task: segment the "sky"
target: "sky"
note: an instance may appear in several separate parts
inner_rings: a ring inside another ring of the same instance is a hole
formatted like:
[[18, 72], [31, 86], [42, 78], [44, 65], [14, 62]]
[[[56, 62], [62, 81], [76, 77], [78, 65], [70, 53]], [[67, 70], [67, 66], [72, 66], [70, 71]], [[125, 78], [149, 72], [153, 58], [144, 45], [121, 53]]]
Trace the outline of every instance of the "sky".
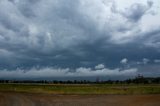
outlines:
[[106, 79], [123, 79], [132, 78], [140, 74], [147, 77], [160, 77], [160, 4], [160, 0], [0, 0], [0, 79], [93, 79], [99, 77]]

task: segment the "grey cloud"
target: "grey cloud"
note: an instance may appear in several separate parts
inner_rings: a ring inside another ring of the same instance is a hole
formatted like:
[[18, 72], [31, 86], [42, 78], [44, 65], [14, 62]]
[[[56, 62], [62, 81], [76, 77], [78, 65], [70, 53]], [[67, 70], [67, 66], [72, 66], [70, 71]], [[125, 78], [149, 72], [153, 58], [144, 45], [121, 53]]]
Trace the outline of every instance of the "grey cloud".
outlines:
[[[110, 32], [108, 29], [107, 25], [105, 25], [106, 21], [107, 14], [105, 15], [102, 10], [110, 7], [104, 6], [103, 7], [103, 3], [99, 1], [92, 2], [80, 1], [72, 2], [72, 0], [71, 0], [69, 4], [62, 0], [63, 1], [46, 1], [48, 2], [41, 1], [37, 2], [25, 1], [26, 2], [20, 1], [16, 3], [17, 4], [11, 6], [16, 9], [11, 13], [14, 13], [17, 18], [17, 20], [13, 27], [10, 22], [12, 22], [10, 18], [5, 21], [9, 23], [8, 26], [12, 28], [9, 29], [15, 28], [19, 30], [18, 33], [12, 32], [14, 36], [14, 38], [8, 37], [10, 38], [10, 42], [9, 43], [15, 42], [19, 43], [23, 42], [24, 45], [28, 46], [29, 49], [37, 49], [41, 51], [39, 52], [46, 52], [51, 51], [57, 49], [63, 49], [73, 47], [80, 44], [82, 42], [94, 43], [97, 39], [106, 39], [106, 42], [108, 42], [108, 38], [115, 39], [115, 43], [119, 42], [124, 40], [124, 42], [129, 41], [130, 37], [126, 33], [131, 30], [130, 29], [126, 29], [126, 27], [121, 25], [113, 20], [113, 27], [115, 23], [116, 27], [118, 28], [112, 28], [112, 24], [111, 26], [109, 26]], [[33, 17], [29, 17], [22, 14], [26, 12], [26, 11], [31, 13], [34, 12], [35, 16]], [[128, 37], [124, 36], [116, 37], [117, 34], [123, 35], [127, 35]], [[120, 33], [117, 32], [121, 32], [120, 29], [124, 29], [127, 31]], [[19, 37], [23, 35], [21, 39], [17, 42], [16, 36], [19, 40]], [[98, 9], [102, 11], [102, 13], [94, 10]], [[91, 13], [93, 10], [95, 13], [93, 16]], [[98, 3], [99, 8], [95, 7]], [[89, 7], [84, 7], [85, 5], [89, 5]], [[29, 10], [25, 10], [26, 6]], [[128, 25], [133, 29], [132, 25]], [[33, 5], [35, 5], [33, 7], [29, 7]], [[18, 26], [17, 23], [21, 23]], [[51, 33], [48, 36], [47, 33]], [[7, 25], [8, 24], [5, 24], [1, 26]], [[95, 37], [90, 37], [90, 36], [94, 36]], [[133, 30], [133, 34], [135, 34], [134, 32]], [[25, 6], [22, 5], [24, 4]], [[85, 8], [84, 10], [82, 9]]]
[[138, 3], [136, 3], [132, 5], [128, 8], [124, 8], [126, 9], [122, 11], [117, 10], [116, 6], [114, 4], [111, 9], [112, 11], [113, 12], [121, 14], [123, 16], [129, 20], [135, 22], [139, 21], [143, 16], [144, 15], [145, 15], [148, 10], [152, 8], [153, 4], [153, 2], [152, 1], [148, 1], [147, 4], [147, 5], [142, 4]]
[[155, 48], [159, 48], [160, 46], [160, 42], [159, 35], [160, 37], [160, 32], [159, 28], [155, 29], [157, 28], [153, 28], [152, 31], [151, 31], [147, 33], [144, 34], [147, 36], [144, 36], [146, 37], [141, 40], [145, 40], [144, 43], [146, 46], [154, 47]]
[[[104, 63], [97, 67], [101, 67], [103, 69], [105, 65], [112, 69], [109, 70], [115, 69], [117, 67], [121, 67], [120, 61], [125, 57], [131, 61], [137, 61], [145, 57], [153, 60], [159, 58], [160, 58], [159, 51], [159, 26], [143, 32], [143, 26], [141, 26], [141, 20], [143, 16], [147, 14], [150, 9], [154, 7], [152, 2], [133, 3], [130, 7], [127, 8], [122, 11], [117, 10], [118, 6], [115, 1], [109, 0], [94, 0], [90, 1], [86, 0], [40, 0], [28, 0], [24, 1], [20, 0], [1, 0], [0, 3], [0, 70], [16, 70], [19, 66], [19, 68], [30, 69], [36, 66], [45, 67], [61, 67], [63, 71], [66, 67], [78, 69], [76, 67], [85, 67], [86, 72], [90, 73], [90, 71], [87, 71], [87, 67], [94, 68], [98, 63]], [[157, 17], [156, 15], [152, 17]]]
[[10, 79], [15, 78], [19, 79], [34, 78], [47, 78], [64, 77], [82, 77], [105, 76], [128, 76], [132, 75], [130, 76], [135, 76], [137, 72], [137, 69], [135, 68], [123, 70], [119, 71], [121, 70], [117, 68], [118, 69], [107, 69], [109, 68], [95, 69], [94, 71], [94, 69], [82, 67], [75, 69], [75, 71], [71, 71], [74, 69], [64, 68], [66, 69], [58, 68], [47, 67], [45, 68], [33, 68], [29, 70], [18, 69], [14, 70], [1, 70], [0, 73], [0, 78], [12, 78]]

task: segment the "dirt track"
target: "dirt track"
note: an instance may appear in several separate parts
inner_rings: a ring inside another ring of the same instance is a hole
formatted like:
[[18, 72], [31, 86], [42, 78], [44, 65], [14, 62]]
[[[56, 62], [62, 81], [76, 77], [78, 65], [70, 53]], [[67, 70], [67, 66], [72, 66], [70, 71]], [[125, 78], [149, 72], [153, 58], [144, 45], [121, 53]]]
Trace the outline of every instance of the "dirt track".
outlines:
[[4, 92], [0, 92], [0, 106], [160, 106], [160, 94], [156, 95], [61, 95], [43, 94], [36, 94], [22, 93]]

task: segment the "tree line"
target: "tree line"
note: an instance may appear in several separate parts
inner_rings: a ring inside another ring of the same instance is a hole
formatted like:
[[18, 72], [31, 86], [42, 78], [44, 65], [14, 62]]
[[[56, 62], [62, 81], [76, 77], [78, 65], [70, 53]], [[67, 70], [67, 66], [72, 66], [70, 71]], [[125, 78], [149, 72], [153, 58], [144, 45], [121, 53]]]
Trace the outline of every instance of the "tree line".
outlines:
[[84, 80], [65, 80], [67, 81], [54, 80], [50, 81], [52, 80], [2, 80], [1, 78], [0, 83], [24, 83], [39, 84], [160, 84], [160, 77], [153, 78], [151, 77], [147, 77], [139, 76], [132, 79], [122, 80], [105, 80], [107, 81], [99, 80], [94, 81]]

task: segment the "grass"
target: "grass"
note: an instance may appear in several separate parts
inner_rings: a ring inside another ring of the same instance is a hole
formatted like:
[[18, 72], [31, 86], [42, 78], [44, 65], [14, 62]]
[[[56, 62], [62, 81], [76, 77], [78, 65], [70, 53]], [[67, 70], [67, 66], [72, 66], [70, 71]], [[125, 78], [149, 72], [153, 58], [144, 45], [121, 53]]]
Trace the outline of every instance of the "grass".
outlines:
[[138, 85], [132, 84], [128, 85], [124, 84], [69, 84], [71, 85], [67, 84], [0, 84], [0, 91], [2, 92], [6, 91], [17, 92], [37, 93], [43, 93], [60, 94], [160, 94], [160, 85], [158, 84], [153, 85], [153, 84], [146, 85], [142, 84]]

